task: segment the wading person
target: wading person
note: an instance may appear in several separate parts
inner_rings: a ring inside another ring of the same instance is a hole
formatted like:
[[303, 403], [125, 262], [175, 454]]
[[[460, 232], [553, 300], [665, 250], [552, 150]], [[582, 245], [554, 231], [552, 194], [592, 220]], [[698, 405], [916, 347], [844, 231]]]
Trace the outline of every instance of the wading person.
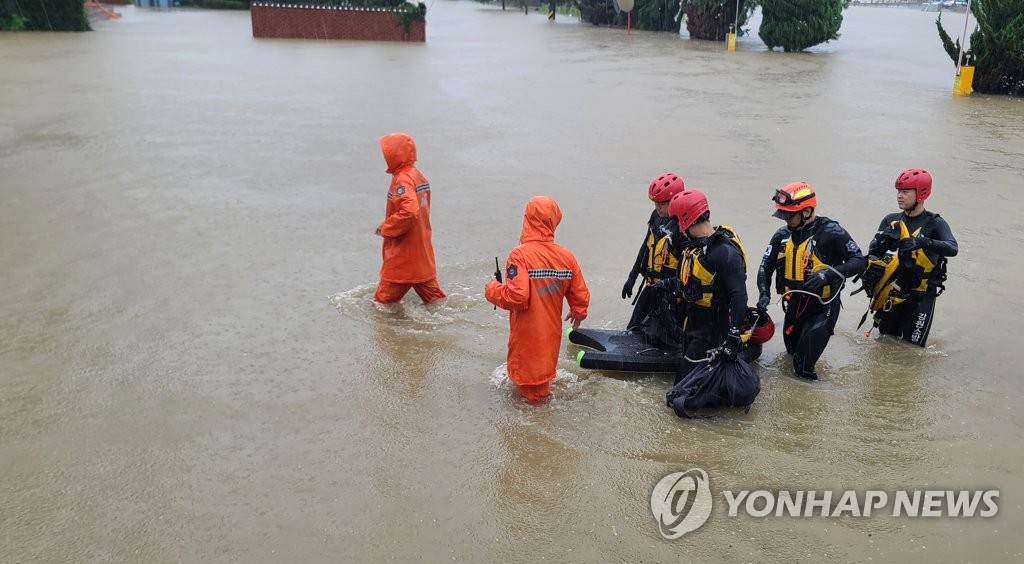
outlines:
[[894, 285], [887, 306], [876, 311], [876, 323], [882, 334], [891, 335], [922, 347], [926, 345], [932, 323], [936, 298], [944, 289], [947, 258], [958, 254], [958, 245], [946, 221], [937, 214], [926, 210], [924, 202], [931, 195], [932, 177], [927, 171], [920, 169], [909, 169], [900, 173], [895, 182], [899, 211], [884, 217], [869, 247], [869, 270], [865, 273], [864, 284], [871, 293], [885, 268], [876, 268], [887, 254], [894, 254], [898, 260], [893, 276], [887, 282]]
[[771, 301], [771, 280], [775, 274], [776, 289], [783, 297], [784, 320], [783, 333], [786, 350], [793, 358], [794, 373], [801, 378], [817, 380], [815, 365], [827, 345], [836, 324], [841, 306], [839, 293], [846, 279], [864, 272], [866, 262], [857, 244], [840, 224], [824, 216], [816, 216], [816, 193], [806, 182], [794, 182], [777, 191], [772, 199], [775, 205], [774, 216], [787, 222], [771, 238], [758, 271], [759, 309], [765, 310]]
[[701, 191], [691, 190], [677, 194], [670, 202], [669, 211], [678, 223], [679, 231], [688, 238], [680, 260], [679, 275], [659, 282], [654, 288], [668, 291], [664, 299], [674, 300], [681, 296], [685, 317], [684, 338], [685, 356], [681, 361], [680, 370], [675, 379], [676, 384], [694, 369], [710, 350], [721, 346], [725, 355], [733, 358], [740, 352], [741, 342], [740, 326], [746, 322], [747, 293], [745, 252], [735, 231], [727, 226], [713, 226], [710, 221], [710, 211], [706, 196]]
[[529, 200], [525, 209], [519, 246], [513, 249], [508, 256], [504, 283], [493, 280], [485, 287], [485, 298], [497, 306], [510, 311], [510, 333], [508, 342], [507, 365], [508, 376], [522, 396], [530, 402], [537, 402], [550, 395], [550, 383], [555, 377], [562, 332], [561, 328], [563, 301], [568, 301], [569, 311], [565, 318], [575, 330], [587, 316], [590, 294], [576, 259], [570, 251], [554, 242], [554, 233], [563, 216], [557, 203], [549, 197], [539, 196]]
[[643, 274], [643, 285], [639, 292], [632, 315], [627, 325], [627, 330], [635, 329], [654, 308], [658, 306], [661, 300], [661, 293], [649, 291], [650, 286], [663, 279], [677, 276], [683, 238], [678, 233], [675, 219], [669, 214], [669, 204], [674, 195], [684, 191], [684, 182], [677, 174], [669, 172], [661, 175], [652, 181], [648, 189], [648, 197], [655, 205], [647, 225], [647, 231], [633, 266], [622, 289], [622, 298], [626, 299], [632, 297], [637, 278]]
[[381, 136], [379, 143], [390, 174], [392, 178], [387, 194], [385, 219], [377, 228], [375, 233], [383, 238], [383, 262], [380, 272], [380, 279], [373, 299], [380, 304], [391, 304], [399, 302], [411, 287], [425, 304], [443, 300], [446, 296], [439, 286], [437, 279], [430, 218], [431, 193], [429, 182], [414, 165], [417, 158], [415, 141], [403, 132]]

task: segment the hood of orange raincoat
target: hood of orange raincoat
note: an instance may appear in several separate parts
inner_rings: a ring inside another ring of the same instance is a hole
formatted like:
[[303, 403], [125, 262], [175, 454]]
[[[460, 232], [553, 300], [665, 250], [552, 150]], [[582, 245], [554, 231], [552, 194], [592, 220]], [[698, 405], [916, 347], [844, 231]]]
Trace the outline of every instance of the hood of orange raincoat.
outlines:
[[520, 242], [525, 243], [531, 241], [542, 241], [549, 242], [554, 241], [554, 233], [562, 218], [562, 213], [557, 203], [551, 198], [544, 196], [537, 196], [530, 199], [525, 209]]
[[381, 137], [379, 141], [382, 152], [388, 167], [387, 172], [393, 174], [402, 169], [413, 165], [417, 159], [416, 146], [414, 140], [409, 136], [403, 133], [392, 133]]

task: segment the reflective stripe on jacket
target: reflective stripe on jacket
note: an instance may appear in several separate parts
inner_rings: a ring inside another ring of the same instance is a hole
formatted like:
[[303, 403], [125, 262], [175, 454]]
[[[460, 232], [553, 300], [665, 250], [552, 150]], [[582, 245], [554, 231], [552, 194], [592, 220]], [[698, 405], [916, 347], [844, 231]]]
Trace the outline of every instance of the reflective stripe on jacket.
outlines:
[[382, 253], [383, 257], [380, 278], [390, 282], [408, 284], [422, 283], [437, 278], [430, 220], [431, 191], [428, 180], [413, 166], [416, 160], [416, 149], [414, 141], [408, 135], [397, 133], [381, 137], [380, 145], [393, 180], [388, 188], [385, 220], [378, 226], [384, 239]]
[[555, 375], [562, 334], [563, 300], [568, 302], [571, 313], [577, 317], [586, 317], [590, 295], [577, 260], [570, 251], [554, 242], [554, 232], [561, 219], [561, 213], [556, 202], [548, 197], [535, 197], [528, 202], [524, 216], [520, 245], [510, 252], [506, 265], [506, 273], [504, 283], [493, 281], [486, 286], [485, 296], [488, 301], [510, 312], [510, 329], [507, 360], [509, 377], [516, 385], [538, 385], [552, 380]]

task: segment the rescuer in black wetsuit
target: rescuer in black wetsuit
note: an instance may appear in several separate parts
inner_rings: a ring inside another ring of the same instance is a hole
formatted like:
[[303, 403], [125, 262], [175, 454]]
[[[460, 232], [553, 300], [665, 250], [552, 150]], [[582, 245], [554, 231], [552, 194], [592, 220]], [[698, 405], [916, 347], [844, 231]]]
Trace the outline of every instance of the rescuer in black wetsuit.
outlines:
[[632, 315], [626, 327], [629, 331], [637, 328], [647, 315], [659, 305], [662, 297], [660, 293], [649, 291], [650, 286], [664, 278], [677, 276], [682, 243], [685, 238], [678, 233], [675, 220], [668, 213], [669, 203], [673, 196], [685, 190], [684, 182], [677, 174], [669, 172], [656, 177], [649, 186], [648, 194], [655, 207], [648, 222], [646, 234], [635, 261], [622, 290], [622, 299], [632, 297], [637, 278], [642, 274], [644, 282], [636, 301]]
[[816, 196], [812, 188], [804, 182], [794, 182], [777, 191], [773, 199], [776, 209], [774, 215], [788, 223], [774, 234], [764, 254], [758, 271], [759, 309], [765, 309], [771, 302], [771, 279], [776, 275], [776, 291], [784, 296], [783, 307], [785, 311], [783, 334], [787, 352], [793, 356], [794, 373], [799, 377], [812, 380], [817, 379], [815, 364], [825, 349], [836, 325], [841, 305], [839, 293], [846, 279], [863, 273], [866, 263], [859, 247], [843, 227], [831, 219], [815, 216]]
[[667, 299], [674, 300], [681, 296], [681, 304], [685, 312], [684, 340], [686, 357], [681, 360], [680, 370], [675, 379], [676, 384], [695, 368], [711, 349], [722, 347], [724, 356], [736, 357], [742, 345], [740, 326], [745, 323], [747, 298], [745, 253], [735, 232], [728, 226], [712, 226], [707, 198], [699, 190], [681, 192], [671, 200], [669, 212], [677, 220], [680, 231], [688, 238], [680, 260], [679, 276], [658, 283], [657, 288], [667, 292]]
[[[926, 345], [932, 322], [936, 298], [944, 289], [943, 283], [946, 277], [946, 259], [958, 254], [958, 245], [946, 221], [936, 213], [926, 211], [924, 201], [931, 195], [932, 177], [927, 171], [920, 169], [907, 169], [896, 178], [897, 202], [901, 211], [887, 215], [881, 222], [877, 232], [869, 247], [869, 262], [875, 262], [888, 253], [896, 253], [899, 260], [892, 281], [899, 288], [893, 292], [894, 297], [887, 310], [881, 309], [874, 314], [881, 334], [891, 335], [922, 347]], [[870, 288], [879, 280], [866, 272], [864, 284]]]

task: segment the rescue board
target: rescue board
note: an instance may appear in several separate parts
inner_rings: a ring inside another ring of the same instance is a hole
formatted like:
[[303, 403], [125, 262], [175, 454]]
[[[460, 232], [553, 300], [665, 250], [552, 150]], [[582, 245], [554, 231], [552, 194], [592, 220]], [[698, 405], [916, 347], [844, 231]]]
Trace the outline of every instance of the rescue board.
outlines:
[[[600, 370], [653, 373], [677, 373], [683, 352], [682, 347], [662, 348], [653, 346], [641, 333], [617, 330], [582, 328], [568, 331], [569, 342], [592, 350], [580, 351], [577, 357], [578, 364], [583, 368]], [[740, 357], [749, 363], [761, 355], [761, 345], [749, 345], [740, 353]]]

